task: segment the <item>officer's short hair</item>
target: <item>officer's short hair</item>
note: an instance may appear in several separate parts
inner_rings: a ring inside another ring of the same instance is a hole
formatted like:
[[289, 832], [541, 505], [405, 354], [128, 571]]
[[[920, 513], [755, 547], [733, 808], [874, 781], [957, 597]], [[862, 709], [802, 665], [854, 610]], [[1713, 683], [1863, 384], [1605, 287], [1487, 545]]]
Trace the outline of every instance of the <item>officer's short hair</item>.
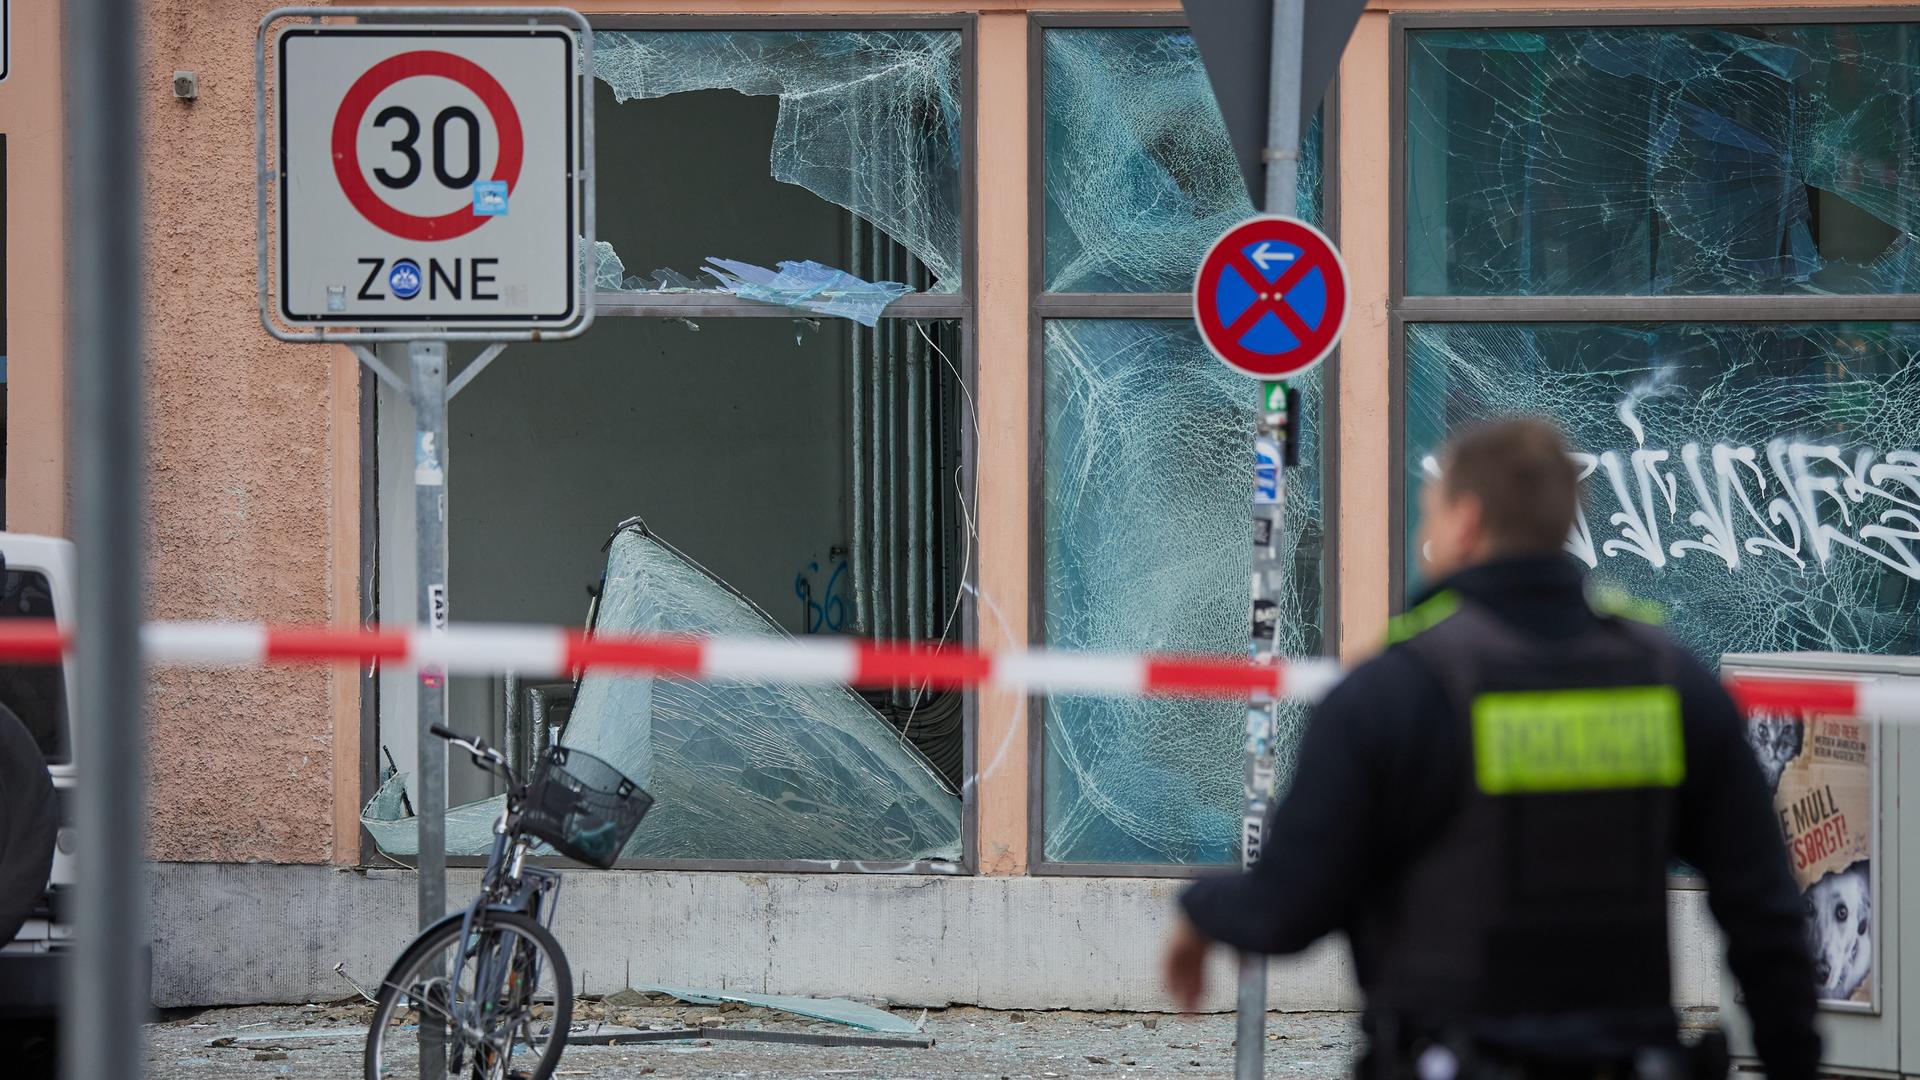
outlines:
[[1496, 549], [1503, 553], [1557, 552], [1562, 549], [1574, 525], [1579, 496], [1579, 474], [1561, 430], [1549, 421], [1530, 416], [1477, 424], [1451, 436], [1440, 458], [1444, 488], [1449, 497], [1472, 494], [1482, 506], [1482, 519]]

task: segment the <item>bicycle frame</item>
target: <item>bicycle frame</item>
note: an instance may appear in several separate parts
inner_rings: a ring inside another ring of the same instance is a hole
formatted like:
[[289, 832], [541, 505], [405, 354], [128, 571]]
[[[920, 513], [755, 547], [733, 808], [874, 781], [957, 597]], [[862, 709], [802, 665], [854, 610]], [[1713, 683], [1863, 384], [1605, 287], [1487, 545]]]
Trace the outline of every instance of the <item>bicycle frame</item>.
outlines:
[[[450, 1005], [448, 1019], [466, 1041], [492, 1046], [498, 1054], [500, 1041], [511, 1042], [518, 1024], [498, 1033], [485, 1021], [517, 974], [525, 981], [528, 1007], [542, 977], [537, 953], [516, 970], [521, 951], [510, 946], [503, 951], [493, 939], [474, 943], [475, 922], [486, 912], [521, 913], [550, 928], [561, 877], [557, 872], [525, 864], [531, 845], [518, 829], [519, 808], [527, 790], [497, 753], [461, 740], [453, 740], [471, 751], [475, 764], [501, 777], [507, 784], [506, 804], [495, 824], [494, 838], [478, 895], [463, 915], [459, 948], [451, 959], [456, 968], [448, 972]], [[470, 959], [477, 963], [472, 994], [463, 1001], [457, 993], [461, 973]]]

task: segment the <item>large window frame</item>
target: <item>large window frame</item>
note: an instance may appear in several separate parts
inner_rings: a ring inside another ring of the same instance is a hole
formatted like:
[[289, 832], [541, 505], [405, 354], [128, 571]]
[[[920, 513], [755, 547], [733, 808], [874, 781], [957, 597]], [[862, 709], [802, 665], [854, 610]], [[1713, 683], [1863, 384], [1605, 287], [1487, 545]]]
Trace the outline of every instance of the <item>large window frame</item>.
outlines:
[[[886, 306], [884, 320], [951, 321], [959, 326], [960, 350], [954, 360], [969, 400], [978, 399], [977, 286], [978, 16], [963, 13], [871, 16], [811, 15], [588, 15], [592, 31], [706, 32], [831, 31], [953, 31], [960, 35], [960, 241], [963, 263], [960, 287], [953, 292], [908, 294]], [[879, 863], [850, 860], [620, 859], [613, 870], [725, 871], [739, 873], [908, 873], [941, 877], [979, 873], [977, 785], [963, 783], [959, 863], [923, 860], [907, 863]], [[670, 293], [654, 295], [600, 289], [595, 294], [597, 319], [654, 319], [797, 318], [793, 309], [727, 295]], [[370, 387], [363, 408], [363, 555], [370, 587], [364, 603], [370, 619], [377, 616], [377, 469], [374, 446], [378, 430]], [[362, 679], [361, 804], [371, 797], [378, 783], [379, 679], [370, 675]], [[963, 584], [955, 643], [970, 646], [978, 641], [978, 542], [959, 574]], [[973, 423], [961, 423], [960, 467], [968, 482], [963, 497], [968, 517], [977, 521], [978, 449]], [[962, 776], [977, 773], [978, 696], [969, 690], [964, 697]], [[362, 865], [396, 862], [413, 867], [415, 859], [381, 854], [362, 828], [359, 847]], [[449, 855], [449, 867], [480, 867], [485, 858]]]
[[[1920, 296], [1896, 294], [1823, 296], [1810, 294], [1641, 296], [1570, 295], [1548, 296], [1409, 296], [1407, 291], [1408, 47], [1409, 33], [1425, 30], [1646, 26], [1703, 27], [1752, 25], [1920, 23], [1920, 18], [1888, 8], [1750, 8], [1680, 11], [1635, 10], [1534, 13], [1400, 13], [1390, 17], [1389, 216], [1390, 243], [1389, 344], [1389, 605], [1397, 613], [1407, 604], [1406, 343], [1410, 323], [1796, 323], [1862, 321], [1912, 321], [1920, 310]], [[1704, 880], [1679, 870], [1669, 877], [1670, 889], [1704, 889]]]
[[1390, 20], [1390, 130], [1389, 460], [1390, 536], [1389, 603], [1395, 612], [1406, 606], [1406, 341], [1408, 324], [1457, 322], [1476, 323], [1796, 323], [1862, 321], [1913, 321], [1920, 312], [1920, 297], [1912, 294], [1814, 295], [1810, 294], [1645, 296], [1408, 296], [1406, 285], [1408, 131], [1406, 110], [1409, 33], [1425, 30], [1657, 26], [1696, 27], [1811, 24], [1822, 25], [1920, 23], [1912, 12], [1891, 8], [1748, 8], [1681, 11], [1632, 10], [1519, 13], [1496, 12], [1396, 14]]
[[[1029, 345], [1028, 628], [1034, 646], [1046, 644], [1045, 457], [1045, 324], [1050, 320], [1192, 320], [1193, 302], [1190, 293], [1119, 293], [1049, 292], [1046, 287], [1046, 33], [1051, 30], [1130, 28], [1187, 28], [1185, 13], [1177, 12], [1041, 13], [1029, 17], [1028, 77], [1029, 249]], [[1024, 701], [1028, 732], [1028, 867], [1034, 876], [1089, 876], [1187, 879], [1218, 871], [1226, 864], [1178, 864], [1058, 861], [1046, 856], [1046, 697], [1032, 694]], [[1322, 567], [1322, 614], [1329, 646], [1337, 639], [1338, 577], [1332, 556], [1338, 551], [1338, 477], [1324, 449], [1321, 458], [1326, 560]], [[1337, 242], [1339, 214], [1337, 81], [1324, 97], [1322, 137], [1322, 229]], [[1323, 364], [1323, 401], [1336, 402], [1339, 394], [1339, 357], [1337, 352]], [[1338, 409], [1325, 408], [1320, 430], [1323, 449], [1338, 446]]]

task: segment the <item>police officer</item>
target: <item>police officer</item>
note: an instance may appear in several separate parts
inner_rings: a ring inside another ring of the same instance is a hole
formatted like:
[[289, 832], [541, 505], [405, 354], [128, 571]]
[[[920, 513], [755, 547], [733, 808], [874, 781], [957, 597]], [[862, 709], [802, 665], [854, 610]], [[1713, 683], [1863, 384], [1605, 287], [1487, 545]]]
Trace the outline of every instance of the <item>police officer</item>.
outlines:
[[1333, 931], [1346, 932], [1365, 999], [1369, 1052], [1360, 1068], [1369, 1077], [1613, 1077], [1727, 1069], [1682, 1054], [1670, 993], [1666, 882], [1676, 858], [1702, 874], [1753, 1024], [1758, 1052], [1770, 1080], [1812, 1080], [1819, 1057], [1813, 974], [1802, 911], [1766, 786], [1735, 706], [1717, 680], [1657, 629], [1590, 606], [1580, 565], [1563, 552], [1577, 513], [1578, 475], [1560, 433], [1548, 423], [1521, 419], [1481, 426], [1451, 440], [1423, 493], [1419, 544], [1431, 589], [1395, 622], [1389, 647], [1336, 686], [1314, 712], [1301, 743], [1290, 789], [1269, 820], [1260, 862], [1248, 873], [1200, 880], [1181, 896], [1182, 915], [1164, 961], [1168, 989], [1184, 1009], [1196, 1007], [1211, 943], [1257, 953], [1294, 953]]

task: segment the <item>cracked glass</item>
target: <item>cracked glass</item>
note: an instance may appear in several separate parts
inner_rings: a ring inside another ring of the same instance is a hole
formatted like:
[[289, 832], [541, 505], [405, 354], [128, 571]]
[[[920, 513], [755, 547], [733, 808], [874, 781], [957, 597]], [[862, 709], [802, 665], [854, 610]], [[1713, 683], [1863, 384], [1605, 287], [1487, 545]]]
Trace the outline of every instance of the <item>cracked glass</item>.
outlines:
[[[1258, 386], [1208, 355], [1188, 321], [1137, 319], [1049, 319], [1042, 349], [1044, 634], [1053, 647], [1122, 651], [1165, 650], [1244, 656], [1249, 635], [1250, 477]], [[1181, 28], [1049, 28], [1044, 36], [1044, 287], [1054, 293], [1187, 293], [1204, 250], [1225, 230], [1254, 213], [1192, 36]], [[1062, 696], [1041, 703], [1044, 743], [1043, 857], [1049, 861], [1136, 864], [1220, 864], [1236, 857], [1240, 824], [1244, 706], [1218, 702], [1105, 700]], [[1289, 469], [1284, 548], [1297, 569], [1280, 600], [1281, 651], [1296, 656], [1320, 651], [1324, 536], [1320, 519], [1319, 376], [1294, 380], [1303, 397], [1300, 469]], [[1321, 125], [1317, 117], [1303, 140], [1298, 216], [1317, 223], [1322, 216]], [[1278, 771], [1284, 779], [1301, 714], [1282, 710]]]
[[[962, 800], [914, 744], [859, 695], [847, 689], [750, 682], [699, 682], [677, 677], [637, 677], [588, 671], [583, 678], [561, 742], [603, 758], [652, 794], [657, 803], [621, 853], [627, 859], [714, 859], [821, 862], [831, 868], [878, 869], [916, 860], [959, 860]], [[639, 526], [627, 526], [610, 540], [596, 629], [604, 632], [787, 639], [770, 615], [702, 566]], [[397, 774], [369, 801], [361, 820], [384, 852], [410, 855], [417, 851], [417, 822], [402, 803], [404, 774]], [[451, 807], [447, 814], [446, 849], [450, 855], [486, 855], [502, 796]]]
[[[854, 30], [845, 31], [599, 31], [594, 37], [594, 74], [604, 97], [598, 190], [607, 221], [598, 262], [601, 287], [628, 290], [688, 287], [721, 292], [723, 287], [696, 277], [701, 260], [742, 260], [758, 267], [808, 259], [868, 281], [880, 281], [884, 267], [854, 267], [844, 214], [837, 223], [818, 213], [819, 204], [746, 177], [751, 168], [848, 212], [904, 248], [915, 263], [903, 284], [934, 292], [957, 292], [963, 278], [961, 191], [961, 34], [953, 30]], [[681, 230], [679, 216], [694, 218], [702, 228], [684, 243], [656, 234]], [[818, 235], [794, 236], [777, 250], [767, 250], [768, 235], [795, 235], [816, 218]], [[637, 192], [647, 199], [643, 214], [620, 214]], [[624, 147], [606, 136], [623, 125], [634, 128]]]
[[[1205, 249], [1229, 227], [1255, 214], [1192, 35], [1183, 30], [1162, 28], [1049, 29], [1045, 34], [1045, 288], [1053, 292], [1188, 292]], [[1317, 116], [1303, 139], [1297, 216], [1317, 224], [1322, 215], [1321, 123]]]
[[1566, 429], [1585, 479], [1584, 506], [1567, 549], [1588, 566], [1595, 584], [1663, 605], [1669, 631], [1710, 664], [1725, 652], [1814, 651], [1920, 654], [1920, 322], [1781, 324], [1414, 324], [1406, 333], [1406, 549], [1409, 582], [1417, 581], [1416, 492], [1446, 431], [1463, 423], [1519, 412], [1549, 416]]
[[[1227, 368], [1205, 351], [1190, 321], [1136, 320], [1048, 320], [1043, 352], [1045, 637], [1049, 646], [1079, 650], [1195, 652], [1244, 656], [1249, 636], [1250, 500], [1258, 383]], [[1058, 697], [1045, 702], [1044, 854], [1048, 860], [1161, 864], [1227, 863], [1236, 856], [1241, 816], [1244, 702]], [[1298, 380], [1305, 420], [1299, 469], [1287, 469], [1282, 548], [1297, 568], [1278, 600], [1279, 651], [1296, 657], [1321, 651], [1323, 534], [1319, 452], [1320, 384], [1317, 373]], [[1286, 780], [1301, 713], [1282, 707], [1277, 774]]]
[[1414, 295], [1653, 295], [1911, 292], [1920, 282], [1920, 105], [1920, 31], [1909, 25], [1837, 25], [1654, 27], [1413, 31], [1406, 37], [1406, 291]]

